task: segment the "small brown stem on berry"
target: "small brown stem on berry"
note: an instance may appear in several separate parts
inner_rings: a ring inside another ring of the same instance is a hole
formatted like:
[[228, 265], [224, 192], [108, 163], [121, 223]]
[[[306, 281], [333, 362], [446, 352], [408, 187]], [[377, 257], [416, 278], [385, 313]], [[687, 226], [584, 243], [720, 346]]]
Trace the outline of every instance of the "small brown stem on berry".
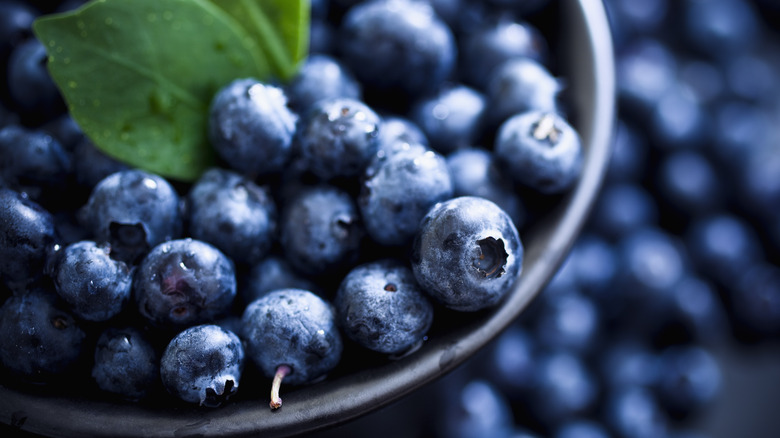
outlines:
[[271, 398], [270, 405], [271, 409], [279, 409], [282, 405], [282, 400], [279, 394], [280, 387], [283, 379], [293, 371], [288, 365], [281, 365], [277, 367], [276, 373], [273, 380], [271, 392]]

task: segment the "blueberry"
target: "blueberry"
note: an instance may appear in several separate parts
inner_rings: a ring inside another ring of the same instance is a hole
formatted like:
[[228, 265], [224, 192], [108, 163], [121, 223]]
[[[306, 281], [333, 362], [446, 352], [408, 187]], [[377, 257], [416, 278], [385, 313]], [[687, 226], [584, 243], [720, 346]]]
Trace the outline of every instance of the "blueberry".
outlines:
[[5, 188], [0, 188], [0, 279], [12, 290], [17, 289], [21, 290], [35, 279], [41, 276], [48, 253], [59, 240], [55, 225], [54, 216], [38, 204], [32, 201], [24, 194]]
[[605, 421], [619, 436], [627, 438], [654, 438], [666, 436], [669, 420], [650, 389], [639, 386], [626, 386], [610, 390], [605, 397]]
[[514, 428], [514, 420], [510, 405], [499, 388], [480, 378], [476, 378], [462, 386], [454, 397], [450, 397], [444, 400], [445, 404], [440, 410], [437, 428], [441, 437], [460, 438], [488, 437], [509, 438]]
[[323, 20], [313, 19], [311, 20], [309, 32], [309, 54], [321, 54], [330, 55], [334, 50], [337, 38], [336, 31], [331, 23]]
[[343, 59], [365, 86], [384, 91], [395, 90], [413, 97], [435, 88], [445, 80], [453, 70], [457, 52], [452, 31], [435, 13], [428, 3], [404, 0], [373, 0], [358, 4], [349, 9], [343, 19], [340, 30], [340, 48]]
[[304, 189], [284, 206], [281, 219], [280, 242], [285, 256], [292, 266], [300, 272], [310, 275], [320, 275], [335, 271], [339, 271], [352, 266], [357, 260], [361, 243], [365, 233], [357, 207], [351, 197], [345, 192], [335, 187], [327, 185], [319, 185]]
[[362, 95], [361, 85], [354, 77], [350, 70], [337, 59], [328, 55], [314, 54], [306, 59], [295, 75], [285, 87], [289, 102], [289, 106], [299, 113], [303, 113], [317, 101], [330, 98], [347, 98], [360, 100]]
[[73, 371], [82, 354], [85, 337], [85, 333], [54, 292], [45, 289], [33, 288], [7, 299], [0, 309], [0, 361], [7, 370], [26, 381], [34, 383], [51, 383], [57, 377]]
[[246, 342], [248, 355], [267, 378], [274, 378], [272, 407], [277, 408], [282, 405], [277, 393], [282, 379], [292, 385], [304, 384], [325, 375], [337, 365], [341, 357], [343, 346], [332, 305], [311, 292], [299, 289], [281, 289], [272, 292], [247, 305], [242, 317], [243, 337]]
[[11, 125], [0, 130], [0, 155], [4, 158], [0, 163], [0, 179], [4, 180], [9, 188], [25, 192], [34, 200], [45, 203], [65, 191], [71, 169], [71, 158], [59, 142], [51, 136], [40, 130], [29, 130], [20, 126]]
[[503, 332], [499, 336], [489, 347], [486, 366], [490, 371], [486, 377], [498, 387], [513, 401], [522, 400], [534, 384], [534, 376], [537, 353], [538, 342], [528, 329], [516, 322]]
[[780, 332], [780, 268], [773, 264], [765, 262], [756, 265], [740, 274], [735, 284], [728, 292], [728, 302], [733, 313], [737, 327], [740, 331], [761, 336], [772, 336]]
[[41, 130], [49, 134], [61, 144], [65, 151], [72, 152], [76, 144], [85, 138], [85, 134], [69, 113], [66, 113], [41, 126]]
[[607, 297], [603, 296], [609, 289], [618, 275], [617, 270], [618, 263], [616, 249], [613, 245], [592, 231], [587, 231], [582, 233], [575, 243], [569, 255], [576, 278], [577, 285], [587, 294], [598, 300]]
[[591, 420], [572, 420], [565, 423], [556, 429], [554, 436], [554, 438], [609, 438], [609, 434], [605, 428], [600, 424]]
[[357, 201], [366, 229], [373, 240], [387, 246], [402, 246], [410, 243], [418, 229], [421, 219], [435, 203], [452, 198], [452, 183], [445, 159], [441, 155], [418, 144], [401, 144], [394, 153], [376, 156], [367, 169], [361, 183], [361, 190]]
[[482, 94], [471, 88], [460, 84], [455, 84], [441, 89], [434, 95], [421, 100], [411, 109], [411, 117], [423, 131], [430, 142], [431, 147], [441, 153], [448, 153], [459, 148], [475, 145], [481, 134], [482, 124], [482, 118], [486, 105], [485, 98]]
[[717, 2], [701, 1], [685, 1], [683, 8], [683, 30], [689, 46], [715, 57], [725, 57], [739, 53], [746, 47], [755, 47], [761, 36], [762, 23], [752, 2], [741, 0], [722, 0]]
[[259, 262], [251, 266], [245, 276], [240, 282], [239, 293], [246, 304], [250, 303], [272, 291], [277, 289], [294, 288], [307, 290], [317, 292], [318, 288], [313, 282], [302, 276], [294, 270], [291, 264], [282, 256], [274, 255], [270, 255]]
[[692, 337], [693, 341], [707, 345], [717, 344], [726, 338], [729, 327], [726, 312], [726, 308], [714, 285], [710, 283], [709, 277], [700, 277], [689, 274], [676, 284], [670, 295], [671, 299], [670, 316], [677, 327], [682, 327], [684, 332]]
[[616, 63], [616, 80], [620, 101], [626, 110], [626, 114], [631, 113], [642, 115], [646, 115], [660, 96], [664, 95], [676, 82], [677, 59], [668, 46], [659, 40], [647, 37], [634, 40], [619, 53]]
[[656, 97], [651, 109], [650, 121], [651, 131], [656, 140], [655, 144], [664, 148], [690, 148], [702, 145], [707, 142], [711, 131], [708, 126], [709, 116], [707, 109], [687, 85], [676, 82], [661, 95]]
[[265, 175], [280, 172], [290, 157], [293, 137], [297, 117], [287, 106], [287, 99], [284, 92], [281, 88], [249, 78], [238, 79], [223, 87], [212, 100], [209, 110], [208, 135], [212, 145], [222, 159], [238, 172], [251, 176]]
[[397, 143], [419, 144], [428, 147], [429, 143], [427, 138], [419, 126], [409, 119], [395, 115], [384, 115], [382, 119], [382, 125], [379, 134], [379, 144], [377, 153], [392, 153], [396, 148]]
[[776, 72], [775, 68], [763, 55], [752, 53], [745, 53], [737, 52], [736, 56], [727, 60], [727, 66], [724, 68], [725, 72], [728, 89], [737, 97], [749, 100], [761, 101], [770, 96], [776, 95], [778, 91], [774, 79]]
[[247, 264], [256, 263], [266, 255], [274, 241], [277, 227], [277, 209], [268, 189], [260, 186], [239, 174], [229, 170], [214, 168], [203, 173], [190, 190], [187, 196], [188, 206], [188, 224], [191, 237], [213, 244], [236, 263]]
[[495, 203], [500, 207], [511, 217], [517, 228], [521, 228], [525, 222], [526, 210], [519, 197], [515, 192], [511, 179], [502, 171], [496, 162], [495, 156], [485, 149], [473, 147], [468, 147], [451, 152], [446, 158], [453, 185], [453, 196], [476, 196], [485, 198]]
[[677, 210], [689, 216], [697, 216], [707, 212], [716, 210], [723, 203], [724, 191], [716, 170], [707, 155], [693, 150], [682, 150], [668, 153], [661, 162], [658, 172], [658, 192]]
[[621, 29], [625, 29], [633, 35], [652, 34], [665, 24], [670, 6], [668, 0], [613, 0], [605, 2], [611, 6], [610, 11], [614, 14], [613, 19], [622, 23]]
[[215, 247], [202, 241], [187, 238], [164, 242], [153, 248], [143, 259], [136, 270], [133, 282], [133, 293], [140, 314], [149, 321], [158, 326], [179, 328], [211, 321], [220, 316], [228, 310], [236, 294], [236, 280], [233, 262]]
[[467, 82], [482, 90], [487, 88], [488, 80], [498, 66], [509, 60], [521, 58], [530, 59], [542, 63], [546, 62], [548, 51], [547, 43], [539, 30], [528, 22], [500, 19], [494, 23], [484, 25], [465, 38], [461, 40], [460, 47], [462, 55], [460, 59], [461, 70]]
[[722, 377], [721, 369], [716, 359], [709, 351], [697, 346], [679, 346], [670, 347], [664, 350], [660, 357], [661, 374], [658, 384], [659, 399], [670, 411], [679, 415], [686, 415], [700, 410], [714, 401], [720, 392]]
[[679, 238], [663, 229], [654, 227], [648, 227], [634, 232], [623, 239], [619, 245], [619, 259], [622, 265], [620, 272], [620, 282], [627, 292], [646, 303], [656, 296], [663, 296], [682, 279], [688, 267], [686, 250]]
[[536, 323], [536, 338], [543, 344], [549, 348], [555, 348], [568, 349], [573, 351], [586, 352], [592, 349], [599, 333], [600, 327], [600, 317], [598, 307], [589, 299], [581, 294], [570, 291], [548, 296], [542, 303]]
[[606, 178], [610, 184], [616, 183], [636, 181], [641, 178], [648, 150], [648, 145], [639, 128], [632, 123], [622, 118], [617, 121], [616, 131], [614, 135], [612, 147], [612, 154], [608, 166]]
[[539, 356], [536, 363], [533, 393], [534, 404], [530, 409], [546, 424], [553, 425], [586, 413], [595, 404], [599, 389], [599, 384], [593, 373], [578, 354], [562, 350], [545, 352]]
[[105, 321], [119, 314], [129, 299], [132, 288], [132, 271], [124, 262], [111, 259], [109, 247], [90, 241], [79, 241], [71, 244], [64, 248], [54, 264], [53, 277], [57, 292], [69, 306], [75, 315], [88, 321]]
[[187, 402], [209, 407], [217, 407], [221, 405], [237, 392], [244, 365], [245, 354], [243, 346], [237, 335], [216, 325], [204, 324], [185, 329], [173, 338], [163, 352], [160, 363], [160, 375], [163, 385], [170, 393]]
[[517, 181], [543, 193], [549, 194], [562, 192], [570, 188], [579, 177], [582, 167], [583, 156], [582, 145], [577, 131], [565, 120], [557, 114], [538, 111], [530, 111], [513, 116], [502, 124], [497, 136], [494, 149], [497, 159]]
[[517, 231], [508, 215], [491, 201], [476, 197], [458, 197], [434, 205], [423, 219], [418, 233], [414, 241], [411, 259], [413, 271], [418, 282], [430, 295], [447, 307], [459, 311], [475, 311], [495, 305], [509, 292], [522, 270], [523, 247]]
[[104, 330], [99, 336], [95, 349], [92, 376], [99, 388], [104, 391], [115, 394], [125, 399], [132, 400], [139, 400], [147, 397], [155, 391], [160, 381], [160, 367], [158, 354], [149, 341], [139, 329], [132, 327], [119, 328], [111, 327]]
[[598, 358], [600, 376], [605, 385], [610, 389], [637, 386], [647, 388], [655, 387], [660, 377], [661, 369], [658, 355], [638, 337], [628, 336], [611, 340]]
[[64, 103], [57, 87], [51, 77], [46, 67], [48, 59], [46, 49], [39, 40], [32, 38], [21, 43], [13, 49], [8, 59], [8, 83], [10, 96], [19, 109], [27, 114], [34, 115], [35, 119], [47, 121], [64, 111]]
[[348, 178], [355, 177], [361, 173], [378, 148], [378, 134], [380, 127], [380, 118], [373, 110], [360, 101], [347, 98], [331, 98], [316, 102], [302, 115], [295, 137], [295, 145], [298, 156], [306, 168], [322, 180], [329, 180], [338, 177]]
[[334, 305], [339, 325], [345, 335], [363, 347], [380, 353], [399, 355], [420, 344], [431, 325], [433, 320], [433, 306], [418, 285], [411, 270], [399, 261], [392, 259], [383, 259], [358, 266], [352, 269], [342, 281], [334, 299]]
[[749, 145], [744, 160], [738, 170], [738, 185], [740, 197], [739, 201], [749, 211], [761, 216], [774, 215], [780, 212], [780, 166], [780, 156], [777, 152], [775, 143], [763, 141], [757, 144]]
[[512, 116], [530, 111], [558, 112], [558, 95], [562, 88], [560, 81], [555, 77], [541, 63], [529, 58], [513, 58], [499, 65], [493, 70], [488, 80], [485, 91], [486, 99], [485, 118], [489, 126], [496, 127]]
[[659, 213], [657, 204], [651, 193], [641, 185], [634, 183], [614, 183], [604, 187], [596, 200], [589, 223], [593, 230], [612, 241], [617, 241], [644, 227], [657, 225]]
[[161, 177], [138, 169], [128, 169], [111, 174], [99, 182], [93, 189], [86, 204], [82, 206], [79, 214], [85, 227], [92, 230], [96, 241], [110, 243], [114, 256], [133, 263], [152, 247], [162, 242], [178, 237], [182, 227], [179, 195], [167, 181]]
[[32, 30], [32, 24], [39, 13], [32, 6], [25, 2], [12, 0], [0, 2], [0, 59], [3, 65], [7, 65], [8, 56], [12, 50], [24, 41], [33, 37]]
[[761, 242], [753, 225], [744, 218], [728, 212], [724, 211], [693, 220], [686, 232], [686, 242], [693, 261], [700, 270], [707, 273], [722, 285], [733, 286], [741, 274], [747, 271], [753, 266], [763, 261], [764, 255]]

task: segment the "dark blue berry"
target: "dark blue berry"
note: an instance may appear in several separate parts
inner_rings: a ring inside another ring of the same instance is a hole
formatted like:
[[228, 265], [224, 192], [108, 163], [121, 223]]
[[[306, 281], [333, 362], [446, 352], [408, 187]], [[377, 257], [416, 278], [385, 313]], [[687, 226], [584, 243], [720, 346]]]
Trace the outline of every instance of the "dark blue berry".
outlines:
[[684, 415], [697, 411], [712, 403], [720, 392], [722, 378], [722, 374], [719, 364], [710, 352], [698, 346], [685, 346], [679, 345], [667, 348], [660, 356], [660, 364], [661, 370], [658, 385], [659, 399], [671, 412]]
[[81, 241], [73, 243], [62, 249], [54, 265], [52, 274], [57, 292], [69, 306], [75, 315], [86, 320], [95, 321], [105, 321], [119, 314], [130, 297], [132, 288], [132, 271], [124, 262], [111, 259], [109, 247], [99, 245], [91, 241]]
[[420, 285], [434, 298], [449, 308], [461, 311], [474, 311], [496, 305], [511, 289], [521, 272], [523, 260], [523, 246], [517, 231], [508, 215], [495, 204], [483, 198], [473, 197], [458, 197], [437, 204], [431, 208], [424, 218], [414, 242], [411, 259], [413, 271]]
[[323, 180], [328, 180], [338, 177], [350, 178], [358, 176], [378, 149], [378, 133], [380, 129], [380, 118], [374, 111], [362, 102], [348, 98], [331, 98], [315, 102], [303, 115], [296, 130], [295, 143], [297, 154], [304, 167]]
[[599, 334], [600, 324], [599, 308], [592, 301], [582, 294], [571, 291], [547, 296], [544, 301], [537, 317], [535, 334], [537, 339], [544, 345], [550, 348], [559, 348], [582, 352], [587, 352], [593, 347]]
[[578, 354], [562, 350], [545, 353], [539, 356], [536, 363], [533, 394], [534, 405], [530, 408], [544, 423], [553, 425], [586, 413], [596, 402], [599, 391], [599, 384], [592, 372]]
[[608, 391], [605, 397], [605, 421], [619, 436], [627, 438], [654, 438], [665, 436], [669, 426], [669, 419], [650, 389], [639, 386], [625, 386]]
[[419, 144], [428, 147], [429, 143], [427, 138], [419, 126], [412, 121], [403, 117], [392, 115], [384, 115], [382, 118], [382, 125], [379, 134], [379, 144], [377, 153], [390, 153], [397, 148], [397, 143]]
[[656, 201], [648, 190], [638, 184], [632, 183], [617, 183], [607, 185], [600, 193], [595, 203], [589, 222], [590, 226], [601, 235], [611, 240], [616, 241], [646, 226], [653, 226], [657, 224], [659, 213]]
[[755, 265], [746, 271], [740, 274], [735, 284], [728, 292], [728, 302], [740, 332], [746, 332], [762, 336], [773, 335], [780, 332], [780, 269], [776, 265], [764, 262]]
[[463, 85], [453, 85], [441, 89], [437, 94], [419, 101], [411, 111], [411, 117], [424, 132], [432, 148], [444, 154], [460, 148], [475, 145], [481, 134], [483, 114], [486, 106], [485, 98], [482, 94], [471, 88]]
[[73, 370], [81, 355], [86, 335], [74, 317], [67, 311], [65, 306], [53, 291], [35, 288], [7, 299], [0, 309], [0, 361], [7, 370], [27, 381], [35, 383], [46, 383]]
[[99, 388], [104, 391], [118, 395], [123, 398], [130, 400], [139, 400], [149, 396], [155, 391], [160, 383], [160, 366], [158, 354], [149, 341], [139, 329], [132, 327], [121, 328], [111, 327], [103, 331], [98, 338], [95, 349], [92, 376]]
[[509, 118], [517, 114], [531, 111], [558, 112], [558, 95], [562, 88], [560, 81], [555, 77], [541, 63], [529, 58], [515, 58], [498, 65], [492, 72], [488, 80], [485, 91], [486, 98], [485, 117], [489, 126], [496, 127]]
[[264, 175], [280, 172], [290, 157], [297, 116], [287, 106], [287, 99], [284, 92], [281, 88], [248, 78], [233, 81], [218, 92], [211, 103], [209, 111], [209, 138], [215, 150], [232, 168], [239, 172], [251, 176]]
[[437, 426], [438, 436], [454, 438], [493, 437], [510, 437], [514, 427], [514, 420], [510, 405], [499, 388], [480, 378], [475, 378], [459, 388], [453, 396], [445, 399]]
[[77, 183], [91, 190], [101, 181], [105, 178], [114, 173], [130, 169], [128, 165], [106, 154], [95, 146], [93, 142], [86, 137], [74, 145], [72, 154], [73, 170]]
[[170, 393], [187, 402], [209, 407], [218, 407], [226, 401], [238, 391], [240, 378], [243, 371], [245, 356], [243, 345], [237, 335], [216, 325], [204, 324], [185, 329], [173, 338], [163, 352], [160, 364], [160, 375], [163, 385]]
[[310, 275], [319, 275], [350, 267], [357, 260], [361, 243], [365, 233], [357, 207], [351, 197], [345, 192], [333, 186], [321, 185], [304, 189], [285, 205], [282, 213], [280, 243], [285, 256], [292, 266], [300, 272]]
[[285, 383], [296, 385], [307, 383], [325, 374], [335, 367], [340, 359], [343, 347], [341, 336], [337, 328], [335, 316], [332, 305], [311, 292], [298, 289], [281, 289], [272, 292], [248, 305], [242, 316], [243, 336], [247, 344], [247, 353], [266, 377], [271, 378], [275, 376], [279, 367], [286, 364], [290, 369], [289, 373], [284, 379]]
[[38, 204], [32, 201], [24, 194], [5, 188], [0, 188], [0, 279], [12, 290], [23, 288], [41, 275], [49, 252], [58, 241], [54, 217]]
[[250, 303], [272, 291], [278, 289], [295, 288], [308, 290], [313, 292], [317, 292], [318, 288], [313, 282], [297, 273], [290, 264], [284, 257], [276, 255], [270, 255], [259, 262], [251, 266], [246, 274], [239, 282], [239, 293], [246, 304]]
[[696, 216], [706, 212], [715, 210], [723, 204], [724, 192], [717, 171], [707, 156], [702, 153], [691, 150], [680, 150], [666, 155], [660, 165], [658, 172], [658, 191], [674, 208], [691, 216]]
[[182, 226], [181, 209], [179, 196], [172, 186], [162, 177], [137, 169], [128, 169], [111, 174], [102, 180], [94, 187], [86, 204], [82, 206], [79, 214], [85, 227], [92, 230], [96, 241], [101, 242], [109, 242], [115, 257], [134, 262], [151, 248], [162, 242], [179, 237]]
[[411, 270], [399, 261], [392, 259], [384, 259], [358, 266], [352, 269], [342, 281], [334, 299], [334, 305], [339, 325], [345, 335], [363, 347], [385, 354], [400, 354], [420, 344], [433, 321], [433, 307], [417, 283]]
[[571, 420], [558, 427], [553, 437], [556, 438], [609, 438], [610, 436], [606, 428], [594, 421], [590, 420], [581, 420]]
[[350, 70], [343, 65], [338, 59], [327, 55], [315, 54], [308, 57], [287, 85], [286, 90], [290, 107], [299, 113], [303, 113], [319, 100], [331, 98], [347, 98], [360, 100], [362, 95], [361, 85], [354, 77]]
[[502, 393], [512, 400], [522, 400], [533, 386], [538, 341], [526, 328], [519, 324], [513, 324], [496, 339], [489, 348], [486, 368], [490, 370], [486, 377], [498, 387], [502, 388]]
[[366, 171], [361, 184], [361, 191], [357, 201], [367, 231], [374, 241], [390, 246], [400, 246], [408, 244], [417, 232], [421, 219], [435, 203], [451, 198], [453, 193], [451, 178], [444, 158], [439, 154], [420, 145], [403, 143], [397, 146], [395, 152], [390, 154], [378, 154]]
[[46, 49], [40, 41], [33, 38], [25, 41], [14, 48], [8, 59], [8, 84], [10, 96], [19, 109], [25, 113], [34, 114], [36, 119], [49, 120], [63, 111], [64, 105], [59, 90], [52, 79], [46, 67], [48, 59]]
[[570, 188], [580, 176], [583, 158], [582, 144], [577, 131], [565, 120], [557, 114], [540, 111], [529, 111], [512, 117], [502, 124], [495, 142], [495, 157], [517, 181], [543, 193], [560, 193]]
[[236, 295], [236, 280], [233, 262], [215, 247], [202, 241], [188, 238], [164, 242], [153, 248], [143, 259], [136, 270], [133, 282], [133, 293], [140, 314], [149, 321], [158, 326], [179, 328], [211, 321], [223, 315], [229, 308]]
[[188, 205], [188, 222], [190, 237], [210, 243], [218, 248], [236, 263], [247, 264], [257, 263], [267, 254], [275, 238], [277, 227], [277, 209], [268, 189], [257, 185], [252, 181], [230, 170], [214, 168], [202, 174], [192, 187], [187, 197]]
[[384, 91], [395, 90], [414, 96], [435, 88], [450, 75], [454, 67], [457, 51], [451, 29], [436, 15], [429, 3], [403, 0], [373, 0], [355, 5], [347, 11], [340, 28], [340, 50], [344, 60], [365, 86]]

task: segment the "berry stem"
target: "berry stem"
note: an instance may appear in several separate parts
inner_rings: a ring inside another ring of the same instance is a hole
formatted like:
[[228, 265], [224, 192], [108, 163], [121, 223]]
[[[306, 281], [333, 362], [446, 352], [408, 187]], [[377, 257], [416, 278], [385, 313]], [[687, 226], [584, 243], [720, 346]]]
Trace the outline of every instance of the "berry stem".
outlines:
[[280, 387], [283, 379], [292, 372], [291, 368], [287, 365], [281, 365], [277, 367], [277, 369], [272, 384], [270, 405], [271, 409], [279, 409], [282, 405], [282, 400], [279, 394]]

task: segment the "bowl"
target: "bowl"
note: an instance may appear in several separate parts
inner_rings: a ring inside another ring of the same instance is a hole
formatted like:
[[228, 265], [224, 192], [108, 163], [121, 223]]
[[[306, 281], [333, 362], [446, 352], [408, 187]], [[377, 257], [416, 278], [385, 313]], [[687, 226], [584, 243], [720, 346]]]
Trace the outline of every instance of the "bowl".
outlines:
[[443, 311], [443, 323], [436, 322], [425, 343], [414, 352], [393, 360], [368, 354], [345, 351], [339, 370], [321, 382], [298, 387], [282, 387], [284, 406], [274, 412], [268, 407], [269, 381], [242, 379], [239, 395], [223, 406], [215, 409], [174, 403], [164, 397], [144, 403], [123, 402], [95, 396], [94, 389], [54, 391], [0, 384], [0, 420], [8, 429], [49, 436], [96, 436], [115, 437], [250, 436], [279, 437], [303, 434], [345, 423], [396, 401], [453, 370], [499, 334], [516, 318], [552, 277], [571, 248], [587, 218], [601, 185], [609, 158], [615, 111], [613, 50], [605, 11], [601, 0], [560, 0], [554, 9], [557, 34], [552, 42], [556, 62], [568, 85], [567, 98], [571, 113], [569, 119], [581, 135], [585, 152], [583, 172], [576, 185], [522, 235], [525, 251], [523, 273], [514, 288], [497, 308], [470, 314]]

